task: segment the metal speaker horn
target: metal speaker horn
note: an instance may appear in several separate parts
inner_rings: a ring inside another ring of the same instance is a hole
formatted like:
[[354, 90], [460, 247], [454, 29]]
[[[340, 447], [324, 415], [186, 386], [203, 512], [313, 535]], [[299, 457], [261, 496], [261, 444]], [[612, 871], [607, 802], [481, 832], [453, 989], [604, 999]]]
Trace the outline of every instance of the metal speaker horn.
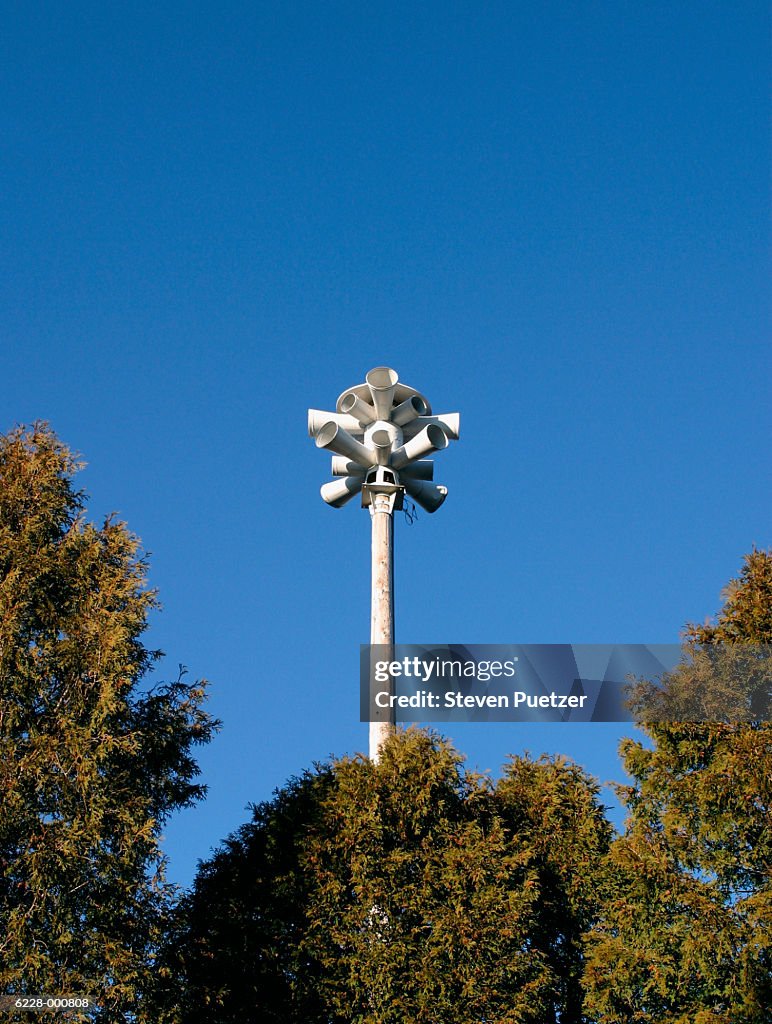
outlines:
[[379, 420], [389, 420], [395, 391], [398, 380], [398, 374], [393, 369], [386, 367], [376, 367], [368, 372], [365, 379], [370, 391], [376, 413]]
[[389, 465], [388, 464], [392, 448], [392, 439], [390, 434], [387, 430], [381, 429], [377, 429], [371, 434], [369, 439], [370, 443], [373, 447], [377, 464], [383, 466]]
[[363, 477], [348, 477], [332, 481], [323, 485], [320, 489], [321, 496], [326, 503], [336, 508], [342, 507], [362, 490], [363, 482]]
[[420, 416], [426, 416], [429, 411], [429, 407], [424, 399], [417, 395], [409, 398], [393, 409], [390, 419], [395, 425], [402, 426], [410, 422]]
[[340, 399], [337, 405], [337, 413], [353, 416], [359, 424], [366, 425], [376, 421], [378, 418], [374, 408], [350, 391]]
[[338, 413], [331, 413], [326, 411], [314, 409], [308, 409], [308, 430], [309, 436], [314, 437], [317, 435], [324, 425], [330, 422], [335, 422], [345, 429], [354, 434], [363, 434], [363, 429], [359, 422], [352, 416]]
[[374, 451], [367, 448], [355, 439], [335, 421], [330, 420], [320, 429], [316, 436], [316, 446], [346, 457], [365, 467], [370, 467], [376, 464], [376, 455]]
[[428, 416], [422, 416], [407, 423], [404, 428], [404, 435], [406, 439], [413, 437], [424, 427], [429, 424], [436, 424], [440, 426], [451, 440], [458, 440], [460, 431], [460, 414], [456, 413], [443, 414]]
[[358, 476], [364, 476], [365, 472], [365, 467], [342, 456], [333, 455], [331, 459], [331, 469], [332, 475], [337, 477]]
[[398, 470], [409, 463], [420, 459], [424, 456], [443, 449], [448, 445], [448, 437], [439, 425], [431, 423], [404, 445], [393, 452], [391, 456], [390, 464], [393, 468]]
[[433, 513], [442, 505], [447, 495], [447, 488], [441, 485], [401, 477], [403, 484], [408, 495], [428, 513]]

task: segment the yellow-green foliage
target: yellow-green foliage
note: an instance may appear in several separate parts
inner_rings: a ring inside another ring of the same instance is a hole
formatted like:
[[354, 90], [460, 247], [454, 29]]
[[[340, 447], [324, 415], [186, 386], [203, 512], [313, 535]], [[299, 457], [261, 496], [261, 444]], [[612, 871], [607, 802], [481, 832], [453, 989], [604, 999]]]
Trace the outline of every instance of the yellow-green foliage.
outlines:
[[593, 783], [575, 766], [561, 759], [514, 758], [498, 784], [463, 770], [460, 756], [437, 735], [412, 729], [389, 740], [377, 765], [362, 757], [346, 758], [291, 782], [273, 801], [255, 808], [254, 820], [233, 836], [201, 870], [186, 906], [172, 970], [185, 982], [185, 1022], [228, 1024], [238, 1021], [369, 1024], [471, 1024], [484, 1021], [501, 1024], [580, 1024], [581, 934], [595, 919], [594, 866], [606, 852], [610, 835]]
[[[620, 748], [633, 784], [620, 790], [630, 812], [625, 833], [613, 844], [607, 864], [608, 884], [602, 918], [589, 935], [589, 957], [586, 974], [588, 1012], [602, 1024], [769, 1024], [772, 1014], [772, 727], [766, 720], [737, 723], [723, 721], [646, 724], [647, 743], [627, 739]], [[726, 602], [715, 624], [687, 627], [687, 645], [698, 656], [674, 676], [674, 707], [682, 706], [689, 685], [699, 687], [706, 671], [700, 657], [716, 644], [769, 644], [772, 640], [772, 554], [756, 550], [746, 558], [740, 577], [725, 590]]]
[[190, 747], [208, 739], [214, 724], [202, 710], [203, 684], [187, 685], [182, 680], [147, 691], [139, 687], [159, 654], [145, 649], [141, 639], [156, 598], [145, 582], [147, 569], [136, 537], [112, 518], [96, 528], [84, 519], [84, 496], [71, 484], [79, 463], [47, 426], [40, 424], [0, 437], [0, 912], [0, 992], [94, 996], [103, 1009], [98, 1019], [121, 1020], [128, 1011], [143, 1019], [143, 999], [155, 980], [153, 960], [164, 931], [170, 895], [158, 846], [159, 830], [170, 813], [202, 796]]

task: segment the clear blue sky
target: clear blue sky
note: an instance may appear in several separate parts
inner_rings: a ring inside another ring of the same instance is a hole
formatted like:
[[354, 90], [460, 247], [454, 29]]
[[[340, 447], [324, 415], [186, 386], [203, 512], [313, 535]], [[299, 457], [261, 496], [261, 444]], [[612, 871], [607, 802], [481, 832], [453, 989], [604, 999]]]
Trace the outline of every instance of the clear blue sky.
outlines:
[[[171, 877], [187, 883], [199, 858], [248, 816], [244, 808], [317, 759], [366, 748], [366, 727], [358, 723], [358, 644], [367, 640], [369, 516], [354, 505], [334, 512], [318, 496], [329, 465], [306, 435], [305, 408], [327, 407], [372, 366], [387, 363], [442, 410], [462, 412], [462, 440], [438, 457], [436, 478], [451, 490], [439, 513], [397, 527], [397, 630], [401, 642], [670, 642], [686, 620], [712, 615], [747, 549], [769, 545], [769, 14], [763, 2], [333, 3], [54, 3], [3, 5], [0, 245], [1, 429], [43, 417], [90, 462], [82, 477], [94, 518], [116, 509], [145, 543], [165, 608], [154, 620], [148, 643], [165, 649], [167, 678], [181, 661], [212, 683], [211, 710], [225, 721], [222, 732], [200, 758], [210, 798], [167, 829]], [[508, 751], [564, 751], [604, 779], [620, 776], [615, 751], [623, 726], [480, 725], [445, 729], [474, 765], [497, 772]]]

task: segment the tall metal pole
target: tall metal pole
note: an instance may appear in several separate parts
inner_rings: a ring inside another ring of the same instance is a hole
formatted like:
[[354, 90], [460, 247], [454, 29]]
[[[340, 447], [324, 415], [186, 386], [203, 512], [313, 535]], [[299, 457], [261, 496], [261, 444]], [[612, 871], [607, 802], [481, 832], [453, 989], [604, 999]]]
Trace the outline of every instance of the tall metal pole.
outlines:
[[[392, 660], [393, 648], [395, 642], [393, 581], [394, 577], [393, 551], [394, 535], [393, 510], [393, 495], [373, 493], [370, 508], [372, 532], [371, 569], [371, 620], [370, 643], [377, 646], [377, 651], [372, 651], [370, 676], [371, 694], [375, 686], [373, 661], [378, 660]], [[379, 717], [369, 723], [369, 755], [371, 760], [378, 761], [381, 747], [396, 728], [394, 708], [377, 708], [374, 713]], [[384, 684], [379, 683], [377, 688], [383, 692]]]

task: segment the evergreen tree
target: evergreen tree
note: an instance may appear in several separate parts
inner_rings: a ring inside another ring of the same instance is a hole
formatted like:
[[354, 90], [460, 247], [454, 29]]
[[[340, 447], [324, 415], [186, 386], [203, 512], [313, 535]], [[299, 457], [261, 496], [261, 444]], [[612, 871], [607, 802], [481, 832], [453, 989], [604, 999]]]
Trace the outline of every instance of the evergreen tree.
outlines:
[[45, 424], [0, 436], [0, 859], [0, 991], [8, 994], [91, 995], [101, 1008], [97, 1020], [147, 1020], [143, 1002], [155, 980], [154, 958], [164, 932], [172, 892], [164, 879], [158, 832], [172, 811], [193, 804], [203, 793], [191, 747], [208, 740], [216, 724], [202, 709], [204, 684], [189, 685], [182, 679], [147, 690], [141, 684], [160, 654], [143, 646], [142, 635], [157, 598], [147, 585], [147, 568], [136, 539], [122, 523], [109, 518], [98, 528], [84, 519], [84, 495], [72, 485], [79, 463]]
[[[620, 749], [634, 785], [620, 788], [629, 812], [625, 834], [614, 843], [609, 860], [608, 890], [601, 922], [589, 934], [590, 955], [586, 975], [588, 1009], [603, 1024], [710, 1024], [769, 1024], [772, 987], [772, 725], [751, 715], [749, 721], [649, 721], [644, 727], [651, 744], [626, 739]], [[725, 603], [715, 624], [686, 627], [689, 657], [666, 684], [671, 711], [689, 710], [695, 693], [715, 691], [715, 661], [707, 657], [715, 645], [726, 644], [729, 667], [737, 651], [744, 657], [746, 645], [769, 644], [772, 639], [772, 553], [756, 551], [747, 556], [740, 576], [725, 590]], [[760, 651], [759, 668], [748, 671], [753, 684], [745, 693], [737, 685], [729, 703], [733, 707], [747, 699], [750, 707], [768, 682], [768, 652], [750, 647], [751, 663]], [[649, 695], [659, 718], [662, 707], [655, 689], [637, 692], [638, 709], [646, 713]]]
[[598, 800], [599, 789], [581, 768], [561, 756], [545, 756], [535, 760], [525, 757], [512, 757], [501, 780], [496, 785], [497, 806], [513, 841], [532, 851], [538, 877], [539, 891], [538, 909], [530, 936], [531, 948], [540, 952], [550, 966], [551, 984], [540, 1021], [544, 1024], [584, 1024], [582, 975], [583, 967], [583, 934], [596, 921], [604, 862], [612, 836], [612, 829]]
[[312, 877], [306, 868], [308, 836], [321, 817], [324, 798], [333, 783], [329, 767], [317, 765], [317, 769], [291, 781], [271, 800], [252, 806], [253, 818], [225, 841], [209, 861], [201, 863], [192, 887], [178, 907], [175, 935], [167, 945], [163, 967], [167, 982], [157, 993], [159, 1015], [187, 1024], [324, 1024], [331, 1019], [325, 1014], [319, 991], [320, 964], [303, 950]]
[[594, 918], [593, 865], [607, 850], [610, 829], [597, 802], [597, 788], [577, 768], [560, 759], [513, 759], [499, 785], [462, 769], [460, 756], [437, 735], [413, 729], [391, 738], [376, 764], [362, 757], [345, 758], [293, 782], [272, 801], [255, 808], [253, 822], [239, 830], [198, 873], [169, 969], [184, 979], [184, 1024], [279, 1021], [313, 1024], [401, 1024], [405, 1021], [448, 1024], [580, 1022], [581, 934]]
[[342, 760], [337, 766], [335, 787], [327, 799], [325, 827], [312, 852], [316, 888], [309, 912], [310, 927], [306, 945], [322, 966], [323, 997], [337, 1019], [366, 1024], [496, 1021], [541, 1021], [548, 1004], [552, 979], [548, 959], [531, 941], [539, 905], [539, 879], [534, 854], [527, 844], [512, 842], [485, 779], [461, 771], [461, 758], [447, 744], [425, 733], [409, 730], [384, 747], [378, 764], [361, 758]]

